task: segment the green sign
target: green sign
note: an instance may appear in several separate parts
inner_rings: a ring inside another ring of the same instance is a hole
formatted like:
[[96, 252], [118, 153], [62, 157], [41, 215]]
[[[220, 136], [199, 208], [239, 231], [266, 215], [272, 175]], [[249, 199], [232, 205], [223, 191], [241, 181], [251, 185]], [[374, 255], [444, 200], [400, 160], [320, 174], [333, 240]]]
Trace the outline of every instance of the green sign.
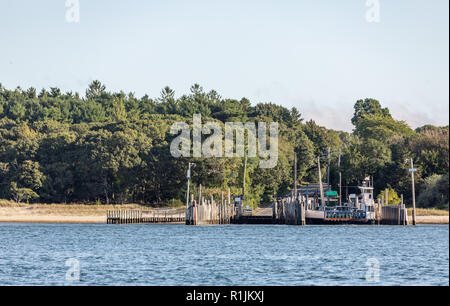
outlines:
[[338, 195], [337, 191], [327, 191], [326, 194], [327, 198], [328, 197], [338, 196]]

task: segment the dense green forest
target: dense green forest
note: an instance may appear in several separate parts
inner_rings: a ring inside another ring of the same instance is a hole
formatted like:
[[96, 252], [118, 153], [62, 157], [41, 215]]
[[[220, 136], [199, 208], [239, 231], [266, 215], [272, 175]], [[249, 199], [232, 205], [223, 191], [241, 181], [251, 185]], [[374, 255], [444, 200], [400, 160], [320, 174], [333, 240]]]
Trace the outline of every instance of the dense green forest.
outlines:
[[[410, 166], [405, 160], [413, 157], [417, 169], [416, 178], [418, 206], [448, 208], [449, 166], [449, 128], [429, 125], [413, 130], [404, 122], [395, 120], [387, 108], [383, 108], [377, 100], [367, 99], [356, 101], [352, 121], [354, 128], [352, 133], [330, 130], [311, 121], [305, 122], [296, 108], [289, 109], [270, 103], [251, 104], [248, 99], [238, 100], [223, 98], [215, 91], [206, 92], [198, 85], [192, 86], [190, 93], [176, 98], [173, 90], [165, 87], [158, 98], [137, 97], [132, 93], [110, 92], [97, 80], [90, 84], [84, 96], [71, 92], [63, 93], [57, 88], [43, 89], [38, 93], [35, 88], [9, 90], [0, 85], [0, 198], [22, 201], [49, 203], [89, 202], [106, 203], [181, 203], [185, 198], [187, 161], [196, 162], [192, 173], [193, 191], [199, 183], [209, 192], [217, 192], [228, 187], [239, 193], [243, 182], [243, 162], [242, 158], [194, 159], [176, 159], [170, 155], [170, 142], [177, 136], [170, 133], [170, 126], [176, 121], [192, 122], [193, 114], [201, 114], [204, 121], [233, 122], [279, 122], [279, 163], [274, 169], [259, 169], [257, 158], [250, 158], [246, 178], [247, 200], [254, 205], [271, 200], [274, 194], [283, 195], [291, 189], [294, 151], [298, 157], [298, 178], [301, 183], [318, 181], [317, 156], [323, 156], [331, 146], [331, 183], [337, 189], [338, 177], [338, 151], [342, 151], [341, 166], [343, 185], [355, 186], [367, 175], [373, 175], [377, 194], [389, 187], [394, 202], [398, 200], [397, 195], [403, 194], [409, 205], [411, 197], [411, 180], [408, 170]], [[325, 181], [327, 161], [324, 157], [322, 170]]]

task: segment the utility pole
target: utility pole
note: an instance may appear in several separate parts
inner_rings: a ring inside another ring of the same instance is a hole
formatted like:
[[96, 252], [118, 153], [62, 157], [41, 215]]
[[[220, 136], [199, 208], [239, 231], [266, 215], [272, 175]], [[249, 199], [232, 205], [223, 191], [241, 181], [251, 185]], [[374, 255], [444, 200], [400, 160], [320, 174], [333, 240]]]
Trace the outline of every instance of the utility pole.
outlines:
[[327, 172], [327, 177], [328, 191], [330, 191], [331, 190], [330, 185], [330, 172], [331, 156], [331, 149], [332, 148], [328, 147], [327, 156], [328, 163]]
[[[328, 147], [327, 156], [328, 161], [327, 174], [327, 186], [328, 184], [327, 190], [330, 191], [331, 191], [330, 180], [330, 173], [331, 153], [331, 149], [332, 148]], [[327, 203], [328, 207], [330, 203], [330, 199], [328, 195], [327, 196]]]
[[231, 209], [231, 213], [233, 218], [236, 216], [234, 214], [235, 210], [235, 203], [231, 203], [231, 192], [230, 187], [228, 187], [227, 198], [229, 206], [230, 204]]
[[413, 160], [412, 158], [410, 159], [411, 165], [411, 169], [408, 170], [411, 172], [412, 186], [412, 192], [413, 210], [413, 225], [416, 226], [416, 211], [415, 194], [415, 183], [414, 172], [415, 172], [418, 170], [414, 168]]
[[245, 195], [246, 179], [247, 160], [248, 156], [246, 156], [245, 159], [244, 165], [243, 182], [243, 189], [242, 202], [242, 206], [244, 203]]
[[293, 184], [294, 196], [296, 200], [297, 198], [297, 155], [294, 151], [294, 167], [293, 172], [294, 170], [293, 179]]
[[321, 202], [321, 206], [324, 206], [324, 200], [323, 187], [321, 174], [320, 157], [319, 155], [318, 160], [318, 166], [319, 182], [320, 194]]
[[339, 153], [338, 165], [339, 171], [339, 206], [342, 206], [342, 176], [340, 164], [341, 164], [341, 159], [342, 151], [340, 148]]
[[346, 186], [346, 200], [350, 202], [349, 199], [348, 190], [348, 186]]
[[195, 164], [189, 162], [187, 176], [187, 187], [186, 204], [186, 208], [190, 207], [189, 206], [189, 198], [190, 188], [191, 172], [191, 166]]

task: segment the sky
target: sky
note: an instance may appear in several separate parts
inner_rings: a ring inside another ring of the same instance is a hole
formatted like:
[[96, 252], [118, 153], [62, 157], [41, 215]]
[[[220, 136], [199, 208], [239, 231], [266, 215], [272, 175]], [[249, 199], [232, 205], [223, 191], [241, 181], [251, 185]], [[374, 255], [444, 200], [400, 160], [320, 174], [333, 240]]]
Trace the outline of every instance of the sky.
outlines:
[[[313, 119], [319, 124], [333, 129], [350, 131], [354, 104], [358, 99], [375, 98], [388, 108], [396, 119], [405, 121], [413, 128], [426, 124], [449, 125], [449, 0], [300, 0], [149, 0], [70, 0], [66, 8], [66, 0], [0, 0], [0, 83], [7, 88], [40, 88], [58, 87], [65, 91], [84, 92], [91, 81], [98, 79], [111, 91], [133, 92], [138, 96], [159, 97], [162, 87], [169, 86], [176, 91], [177, 96], [188, 93], [191, 86], [197, 82], [207, 91], [214, 89], [223, 97], [238, 99], [246, 97], [253, 103], [267, 102], [298, 108], [305, 120]], [[79, 20], [73, 19], [77, 1], [79, 5]]]

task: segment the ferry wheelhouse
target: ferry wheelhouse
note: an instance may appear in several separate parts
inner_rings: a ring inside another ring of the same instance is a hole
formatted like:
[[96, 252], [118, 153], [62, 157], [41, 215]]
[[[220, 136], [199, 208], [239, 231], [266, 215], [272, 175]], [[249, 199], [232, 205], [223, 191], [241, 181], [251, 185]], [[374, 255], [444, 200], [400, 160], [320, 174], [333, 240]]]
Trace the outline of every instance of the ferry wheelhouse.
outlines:
[[348, 202], [341, 206], [338, 205], [334, 206], [328, 206], [322, 205], [306, 210], [306, 220], [307, 224], [375, 224], [375, 203], [373, 194], [374, 188], [370, 184], [370, 179], [366, 179], [362, 184], [362, 186], [358, 186], [359, 194], [350, 194], [349, 197]]

